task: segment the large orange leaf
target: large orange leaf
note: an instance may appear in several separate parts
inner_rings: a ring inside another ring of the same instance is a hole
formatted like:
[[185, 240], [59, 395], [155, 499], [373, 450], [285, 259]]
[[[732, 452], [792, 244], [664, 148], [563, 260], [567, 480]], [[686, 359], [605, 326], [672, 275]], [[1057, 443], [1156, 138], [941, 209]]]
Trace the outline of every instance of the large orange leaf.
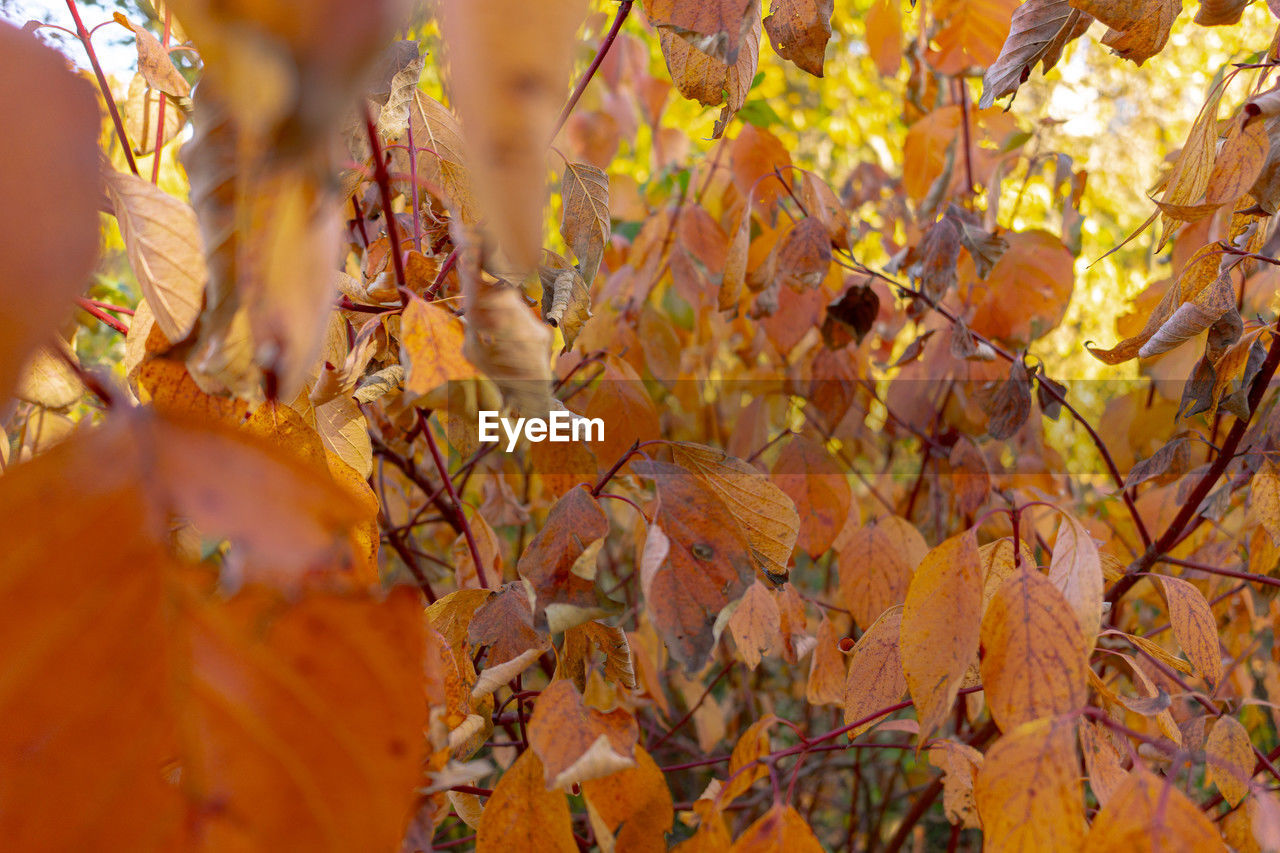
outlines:
[[[207, 530], [227, 519], [226, 504], [254, 507], [264, 482], [290, 476], [248, 437], [181, 425], [141, 413], [125, 416], [9, 472], [0, 482], [0, 538], [11, 545], [0, 568], [0, 605], [8, 615], [0, 629], [0, 711], [7, 722], [0, 738], [0, 833], [17, 849], [167, 849], [181, 844], [196, 849], [228, 849], [252, 843], [272, 849], [393, 847], [403, 831], [420, 774], [426, 707], [422, 686], [423, 621], [416, 593], [400, 590], [383, 599], [366, 592], [314, 591], [293, 597], [255, 584], [224, 600], [199, 571], [181, 566], [168, 549], [170, 513], [195, 514]], [[306, 545], [341, 517], [294, 521], [309, 566], [321, 554]], [[299, 516], [314, 509], [295, 494]], [[281, 534], [252, 530], [249, 539]]]
[[962, 283], [961, 292], [965, 300], [975, 305], [971, 323], [973, 330], [989, 337], [1025, 345], [1055, 328], [1064, 316], [1074, 286], [1073, 257], [1056, 235], [1037, 230], [1004, 235], [1010, 245], [985, 278], [975, 280], [967, 289]]
[[859, 626], [869, 626], [890, 607], [903, 603], [914, 570], [928, 552], [928, 545], [915, 527], [900, 517], [890, 516], [859, 528], [838, 546], [839, 587], [842, 599]]
[[586, 488], [573, 488], [552, 506], [544, 525], [520, 559], [517, 569], [532, 591], [535, 621], [547, 625], [554, 634], [604, 614], [604, 600], [596, 588], [596, 558], [609, 531], [608, 519], [596, 500]]
[[0, 20], [0, 78], [6, 82], [0, 91], [0, 114], [5, 117], [6, 132], [0, 135], [0, 181], [8, 198], [22, 201], [0, 207], [0, 295], [11, 309], [0, 314], [0, 406], [7, 400], [17, 380], [19, 369], [43, 338], [53, 335], [57, 323], [69, 313], [73, 297], [85, 287], [97, 253], [98, 163], [98, 110], [92, 89], [66, 69], [66, 61], [58, 52], [41, 44], [35, 37]]

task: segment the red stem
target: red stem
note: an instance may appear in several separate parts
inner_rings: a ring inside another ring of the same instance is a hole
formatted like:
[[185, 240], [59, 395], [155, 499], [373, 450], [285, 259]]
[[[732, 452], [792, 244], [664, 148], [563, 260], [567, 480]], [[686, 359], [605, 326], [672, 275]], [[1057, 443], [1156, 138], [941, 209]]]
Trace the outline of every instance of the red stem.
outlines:
[[134, 176], [140, 176], [125, 129], [107, 80], [92, 44], [91, 36], [81, 20], [75, 0], [66, 0], [67, 6], [74, 20], [77, 35], [85, 49], [124, 151], [127, 162]]
[[[375, 167], [375, 180], [379, 188], [391, 256], [398, 286], [403, 288], [407, 288], [407, 281], [396, 219], [391, 204], [392, 196], [389, 177], [383, 158], [383, 152], [376, 128], [372, 118], [366, 109], [365, 121], [366, 129], [373, 155]], [[402, 292], [402, 304], [408, 304]]]
[[592, 61], [575, 87], [558, 118], [551, 136], [553, 140], [559, 133], [612, 46], [632, 8], [634, 0], [623, 0], [620, 4], [610, 29], [606, 35]]
[[471, 554], [481, 588], [490, 588], [474, 536], [444, 461], [426, 419], [426, 413], [418, 408], [417, 413], [421, 430], [451, 502], [456, 519], [461, 528]]
[[88, 299], [82, 298], [78, 298], [77, 303], [80, 308], [94, 317], [107, 326], [124, 335], [128, 334], [129, 328], [119, 320], [104, 311]]

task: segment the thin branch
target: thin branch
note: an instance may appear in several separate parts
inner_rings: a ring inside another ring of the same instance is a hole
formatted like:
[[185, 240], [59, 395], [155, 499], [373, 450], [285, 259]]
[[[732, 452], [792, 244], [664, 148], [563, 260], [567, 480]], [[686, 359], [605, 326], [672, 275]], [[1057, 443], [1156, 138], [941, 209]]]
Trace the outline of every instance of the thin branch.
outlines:
[[635, 0], [621, 0], [611, 27], [601, 44], [587, 69], [575, 87], [557, 120], [551, 135], [553, 140], [562, 128], [611, 48], [632, 8]]

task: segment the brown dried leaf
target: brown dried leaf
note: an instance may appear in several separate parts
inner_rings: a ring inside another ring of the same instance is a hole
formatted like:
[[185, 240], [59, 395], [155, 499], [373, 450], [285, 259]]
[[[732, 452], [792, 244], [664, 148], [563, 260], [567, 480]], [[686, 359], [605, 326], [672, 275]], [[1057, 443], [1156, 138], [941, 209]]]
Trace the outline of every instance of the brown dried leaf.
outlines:
[[533, 614], [537, 625], [547, 625], [551, 632], [559, 633], [603, 614], [602, 599], [595, 586], [597, 556], [609, 531], [608, 518], [587, 488], [573, 488], [553, 505], [542, 528], [520, 558], [517, 569], [527, 585], [534, 604]]
[[635, 753], [639, 730], [636, 720], [625, 710], [617, 709], [607, 713], [588, 706], [570, 681], [561, 679], [544, 689], [538, 697], [528, 728], [529, 745], [542, 761], [546, 788], [567, 790], [572, 786], [591, 779], [598, 779], [636, 766]]
[[136, 175], [106, 169], [104, 176], [108, 196], [112, 202], [131, 267], [144, 296], [150, 305], [158, 326], [171, 343], [180, 343], [189, 334], [201, 310], [204, 289], [208, 276], [203, 248], [194, 209]]
[[560, 231], [567, 245], [573, 250], [578, 262], [577, 266], [588, 290], [594, 280], [609, 238], [610, 222], [608, 176], [599, 168], [590, 164], [566, 162], [561, 187], [563, 212]]
[[798, 67], [819, 78], [823, 76], [823, 65], [826, 45], [832, 34], [831, 19], [834, 7], [834, 0], [775, 0], [771, 6], [771, 14], [763, 20], [763, 25], [776, 52], [781, 56], [794, 62]]
[[697, 672], [705, 663], [715, 643], [714, 623], [722, 610], [746, 591], [754, 576], [754, 567], [744, 532], [714, 492], [695, 475], [676, 465], [649, 461], [631, 463], [636, 474], [656, 482], [658, 502], [638, 563], [646, 610], [674, 658], [689, 672]]
[[[591, 316], [589, 287], [578, 267], [566, 265], [560, 266], [540, 266], [539, 271], [542, 287], [541, 311], [544, 321], [554, 328], [559, 328], [564, 338], [564, 346], [562, 352], [567, 353], [571, 350], [582, 327]], [[563, 262], [562, 258], [544, 250], [544, 256], [551, 256], [556, 261]]]
[[1074, 8], [1065, 0], [1026, 0], [1014, 11], [1010, 31], [1001, 49], [999, 59], [984, 72], [982, 93], [979, 106], [984, 109], [992, 106], [997, 98], [1016, 92], [1020, 85], [1026, 81], [1037, 62], [1043, 62], [1043, 70], [1046, 74], [1055, 64], [1064, 46], [1084, 33], [1092, 22], [1090, 16]]
[[1096, 18], [1110, 28], [1103, 38], [1103, 42], [1121, 56], [1141, 65], [1164, 48], [1174, 21], [1182, 9], [1181, 0], [1143, 0], [1131, 3], [1124, 0], [1072, 0], [1072, 6]]

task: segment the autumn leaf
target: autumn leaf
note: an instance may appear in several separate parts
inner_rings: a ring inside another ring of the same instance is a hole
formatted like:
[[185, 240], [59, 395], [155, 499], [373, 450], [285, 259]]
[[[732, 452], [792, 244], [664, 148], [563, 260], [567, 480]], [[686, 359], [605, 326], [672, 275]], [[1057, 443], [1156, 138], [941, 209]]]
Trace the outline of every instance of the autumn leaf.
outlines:
[[733, 853], [762, 853], [776, 850], [799, 851], [803, 853], [820, 853], [823, 848], [802, 816], [791, 806], [778, 803], [748, 827], [729, 849]]
[[69, 312], [72, 299], [85, 287], [97, 253], [98, 114], [92, 89], [68, 71], [60, 54], [5, 22], [0, 22], [0, 73], [7, 82], [0, 105], [8, 127], [0, 147], [4, 186], [16, 199], [50, 198], [58, 202], [34, 207], [10, 206], [0, 216], [0, 283], [5, 299], [22, 302], [22, 312], [6, 312], [0, 323], [0, 401], [9, 399], [23, 362]]
[[778, 629], [780, 617], [777, 601], [757, 579], [747, 590], [736, 606], [728, 621], [728, 628], [735, 641], [739, 654], [748, 667], [753, 670], [760, 664], [762, 655], [777, 650], [781, 643], [781, 636]]
[[798, 546], [815, 559], [831, 547], [850, 514], [852, 495], [848, 480], [823, 446], [807, 438], [797, 437], [788, 441], [772, 470], [772, 478], [776, 485], [791, 498], [800, 516]]
[[497, 666], [520, 657], [530, 650], [547, 648], [547, 640], [534, 626], [532, 610], [524, 585], [520, 583], [508, 583], [479, 605], [469, 623], [467, 636], [472, 646], [488, 646], [488, 661], [491, 666]]
[[978, 650], [982, 595], [981, 572], [975, 534], [971, 530], [946, 540], [929, 552], [915, 571], [909, 586], [901, 619], [899, 646], [906, 681], [917, 710], [922, 742], [949, 713], [965, 673]]
[[770, 580], [776, 583], [784, 582], [788, 576], [790, 559], [798, 534], [800, 522], [794, 503], [787, 494], [756, 468], [721, 451], [690, 443], [672, 443], [672, 461], [696, 474], [705, 485], [715, 492], [746, 534], [748, 546], [758, 569]]
[[1048, 572], [1048, 579], [1060, 590], [1079, 621], [1086, 652], [1092, 650], [1101, 624], [1103, 584], [1101, 562], [1096, 544], [1087, 530], [1071, 515], [1063, 512]]
[[542, 528], [521, 557], [517, 569], [530, 589], [534, 607], [534, 618], [540, 624], [546, 624], [551, 632], [558, 633], [602, 615], [607, 601], [598, 593], [595, 583], [597, 558], [609, 529], [607, 517], [591, 493], [586, 488], [573, 488], [553, 505]]
[[1223, 674], [1216, 620], [1204, 596], [1197, 587], [1187, 581], [1162, 575], [1159, 582], [1168, 603], [1170, 621], [1179, 644], [1200, 673], [1212, 684], [1216, 685], [1221, 679]]
[[887, 611], [869, 627], [852, 649], [844, 694], [844, 719], [846, 724], [859, 723], [850, 732], [851, 738], [874, 727], [880, 720], [867, 718], [900, 701], [907, 688], [900, 652], [900, 643], [903, 608], [898, 606]]
[[1206, 815], [1166, 778], [1160, 777], [1140, 765], [1133, 770], [1100, 811], [1090, 828], [1083, 848], [1092, 851], [1155, 851], [1175, 848], [1214, 851], [1227, 850], [1217, 831]]
[[996, 850], [1080, 850], [1085, 839], [1085, 823], [1081, 815], [1082, 790], [1078, 778], [1074, 723], [1068, 718], [1045, 718], [1022, 724], [1004, 735], [986, 754], [974, 787], [974, 798], [984, 831], [984, 842]]
[[991, 107], [996, 99], [1016, 92], [1020, 85], [1026, 81], [1037, 62], [1042, 63], [1042, 70], [1045, 74], [1055, 66], [1065, 46], [1086, 31], [1093, 20], [1090, 16], [1070, 6], [1067, 0], [1026, 0], [1014, 11], [1009, 33], [997, 59], [984, 73], [982, 95], [979, 102], [979, 108]]
[[525, 751], [501, 777], [485, 807], [476, 838], [476, 850], [488, 853], [516, 849], [540, 853], [569, 853], [578, 849], [574, 839], [570, 813], [565, 794], [559, 790], [547, 788], [544, 781], [544, 770], [536, 752], [530, 749]]
[[665, 835], [672, 829], [674, 816], [672, 797], [662, 770], [642, 747], [635, 746], [636, 766], [604, 777], [585, 781], [582, 786], [584, 799], [599, 841], [604, 849], [606, 837], [612, 840], [615, 850], [666, 851]]
[[445, 309], [416, 297], [411, 297], [402, 314], [400, 337], [402, 358], [405, 362], [405, 387], [410, 393], [422, 395], [445, 383], [475, 378], [479, 375], [475, 367], [461, 355], [466, 331], [460, 321]]
[[1082, 653], [1085, 647], [1079, 624], [1072, 616], [1067, 602], [1052, 582], [1037, 570], [1025, 565], [997, 589], [982, 622], [981, 639], [985, 653], [980, 664], [984, 689], [994, 719], [1006, 733], [1026, 722], [1041, 718], [1066, 715], [1079, 710], [1086, 702], [1086, 676], [1087, 660]]
[[[678, 33], [677, 27], [692, 32], [703, 32], [708, 26], [695, 24], [679, 25], [675, 16], [690, 14], [698, 16], [704, 3], [682, 3], [677, 0], [652, 0], [644, 5], [650, 21], [658, 26], [661, 48], [673, 82], [682, 95], [706, 106], [724, 105], [713, 131], [713, 138], [721, 137], [729, 122], [745, 103], [757, 67], [761, 29], [759, 14], [737, 17], [743, 29], [738, 30], [736, 56], [729, 59], [728, 27], [716, 30], [712, 36], [724, 33], [726, 37], [717, 41], [725, 46], [718, 57], [713, 46], [710, 51], [704, 51]], [[743, 0], [717, 0], [705, 6], [713, 10], [723, 2], [734, 3], [744, 6]], [[711, 21], [728, 20], [716, 15]]]
[[913, 572], [928, 552], [928, 546], [916, 528], [898, 516], [887, 516], [871, 524], [858, 528], [839, 548], [837, 556], [840, 588], [843, 599], [859, 626], [869, 626], [889, 608], [904, 602]]
[[554, 682], [539, 695], [528, 730], [529, 744], [542, 762], [546, 784], [549, 789], [565, 789], [588, 780], [602, 778], [636, 765], [635, 753], [638, 730], [635, 720], [626, 710], [618, 709], [605, 713], [584, 704], [582, 697], [568, 680]]
[[[207, 531], [228, 527], [236, 504], [258, 513], [242, 536], [268, 555], [286, 553], [271, 547], [306, 543], [307, 509], [301, 497], [262, 489], [284, 473], [245, 438], [137, 414], [75, 439], [6, 474], [0, 487], [6, 541], [31, 544], [9, 554], [4, 567], [6, 606], [13, 614], [4, 640], [9, 680], [21, 687], [22, 703], [7, 709], [0, 758], [24, 794], [0, 812], [0, 826], [21, 846], [103, 843], [124, 848], [178, 842], [194, 813], [206, 842], [218, 847], [250, 837], [278, 847], [394, 843], [408, 815], [420, 762], [426, 707], [421, 690], [422, 617], [415, 593], [401, 589], [383, 598], [367, 592], [315, 589], [301, 600], [253, 583], [226, 599], [211, 589], [207, 579], [169, 553], [169, 519], [172, 512], [190, 513]], [[27, 534], [53, 504], [67, 508], [50, 531], [65, 543], [58, 573], [50, 573], [38, 541]], [[59, 790], [93, 807], [57, 818], [47, 810], [63, 800]], [[155, 771], [177, 757], [184, 768], [180, 787], [171, 784]], [[300, 516], [284, 529], [271, 509], [281, 505]], [[260, 797], [262, 786], [278, 791], [309, 790], [307, 796]], [[67, 610], [63, 593], [69, 587], [86, 603]], [[33, 670], [20, 665], [34, 650], [42, 663]], [[258, 477], [246, 478], [239, 465], [257, 464]]]
[[832, 34], [831, 19], [834, 7], [833, 0], [781, 0], [771, 5], [771, 14], [764, 19], [763, 25], [777, 54], [794, 62], [799, 67], [816, 77], [823, 77], [823, 62], [826, 45]]
[[636, 474], [656, 482], [658, 503], [638, 563], [646, 609], [671, 653], [688, 672], [702, 668], [717, 636], [712, 627], [721, 611], [745, 592], [755, 576], [745, 535], [714, 493], [694, 475], [675, 465], [651, 461], [631, 463]]
[[594, 280], [610, 233], [609, 195], [608, 178], [602, 170], [589, 164], [566, 162], [561, 185], [562, 209], [561, 234], [578, 259], [578, 267], [588, 288]]
[[200, 312], [202, 295], [207, 278], [204, 253], [194, 212], [189, 206], [137, 176], [112, 170], [104, 173], [106, 188], [115, 212], [135, 276], [162, 332], [174, 344], [186, 339]]
[[1112, 0], [1074, 0], [1073, 7], [1099, 20], [1110, 28], [1101, 41], [1122, 57], [1132, 60], [1139, 66], [1163, 49], [1168, 39], [1172, 26], [1182, 7], [1181, 0], [1144, 0], [1138, 3], [1125, 3]]

